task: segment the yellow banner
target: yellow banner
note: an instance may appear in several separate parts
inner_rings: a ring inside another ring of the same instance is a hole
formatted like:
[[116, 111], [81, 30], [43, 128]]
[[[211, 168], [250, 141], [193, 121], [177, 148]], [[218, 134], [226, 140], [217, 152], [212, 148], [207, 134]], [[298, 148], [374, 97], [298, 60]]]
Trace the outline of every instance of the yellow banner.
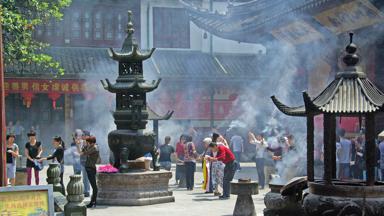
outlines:
[[286, 25], [275, 29], [271, 32], [273, 36], [280, 40], [285, 41], [294, 45], [308, 42], [320, 39], [323, 37], [321, 33], [317, 31], [317, 30], [307, 23], [303, 21], [295, 21]]
[[353, 30], [372, 25], [384, 21], [384, 17], [383, 13], [379, 10], [367, 0], [356, 0], [322, 12], [316, 15], [315, 19], [330, 30], [336, 34], [339, 34], [344, 32]]
[[15, 192], [0, 192], [0, 216], [6, 215], [17, 216], [48, 216], [49, 212], [48, 196], [48, 191], [19, 191]]

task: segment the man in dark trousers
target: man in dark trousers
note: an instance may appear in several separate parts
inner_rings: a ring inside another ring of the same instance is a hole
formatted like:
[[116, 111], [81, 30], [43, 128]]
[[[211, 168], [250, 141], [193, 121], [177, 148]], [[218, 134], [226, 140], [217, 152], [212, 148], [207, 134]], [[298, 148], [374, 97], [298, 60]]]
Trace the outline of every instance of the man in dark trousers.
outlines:
[[223, 195], [219, 197], [221, 198], [219, 199], [229, 199], [230, 195], [230, 183], [233, 179], [234, 176], [237, 168], [237, 162], [235, 161], [235, 157], [233, 153], [232, 153], [230, 149], [222, 145], [217, 145], [217, 144], [213, 142], [209, 144], [209, 147], [214, 154], [213, 155], [217, 154], [216, 155], [215, 157], [208, 157], [209, 162], [210, 161], [222, 161], [225, 165], [224, 171], [223, 186]]

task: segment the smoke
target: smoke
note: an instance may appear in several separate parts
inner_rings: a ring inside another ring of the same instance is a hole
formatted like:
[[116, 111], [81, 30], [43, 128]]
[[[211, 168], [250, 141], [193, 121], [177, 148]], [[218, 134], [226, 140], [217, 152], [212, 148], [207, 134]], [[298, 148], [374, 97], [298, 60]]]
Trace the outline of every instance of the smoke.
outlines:
[[[81, 128], [79, 129], [90, 131], [91, 135], [97, 136], [96, 137], [102, 163], [107, 163], [109, 160], [110, 152], [108, 144], [108, 133], [116, 128], [112, 114], [115, 109], [115, 95], [105, 90], [101, 85], [100, 80], [108, 79], [112, 81], [117, 78], [118, 72], [117, 64], [111, 61], [97, 63], [99, 64], [103, 64], [103, 67], [91, 66], [94, 68], [115, 68], [115, 71], [111, 71], [110, 73], [105, 73], [105, 71], [94, 71], [95, 73], [91, 75], [85, 75], [81, 78], [85, 80], [85, 85], [90, 91], [84, 94], [83, 97], [75, 101], [74, 108], [75, 112], [77, 112], [78, 117], [75, 121], [74, 129]], [[105, 55], [107, 56], [107, 51], [105, 51]]]

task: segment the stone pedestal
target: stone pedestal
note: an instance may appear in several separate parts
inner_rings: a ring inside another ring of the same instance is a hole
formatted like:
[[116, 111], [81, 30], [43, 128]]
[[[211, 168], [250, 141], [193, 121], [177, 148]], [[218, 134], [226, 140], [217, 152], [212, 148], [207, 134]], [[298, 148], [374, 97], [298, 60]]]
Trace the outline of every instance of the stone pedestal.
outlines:
[[168, 188], [169, 179], [172, 177], [172, 173], [168, 171], [147, 171], [143, 172], [115, 173], [97, 173], [97, 182], [99, 191], [98, 193], [97, 204], [100, 205], [127, 206], [138, 206], [172, 202], [176, 201], [173, 194]]
[[256, 216], [256, 214], [255, 207], [253, 202], [252, 195], [258, 194], [258, 183], [256, 182], [231, 182], [231, 194], [233, 194], [237, 195], [237, 198], [235, 208], [233, 214], [233, 216]]

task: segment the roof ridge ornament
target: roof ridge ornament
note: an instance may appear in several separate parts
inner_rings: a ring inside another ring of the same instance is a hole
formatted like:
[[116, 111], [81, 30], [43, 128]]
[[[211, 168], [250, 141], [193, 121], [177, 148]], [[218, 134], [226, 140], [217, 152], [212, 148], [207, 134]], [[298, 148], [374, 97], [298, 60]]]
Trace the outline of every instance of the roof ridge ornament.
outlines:
[[123, 43], [123, 45], [121, 51], [119, 52], [114, 51], [113, 48], [109, 48], [108, 52], [110, 57], [115, 60], [121, 62], [140, 62], [145, 60], [151, 57], [151, 56], [155, 50], [155, 48], [153, 48], [148, 51], [142, 51], [140, 50], [138, 45], [134, 36], [135, 28], [134, 30], [133, 17], [132, 19], [133, 14], [132, 11], [128, 10], [128, 20], [127, 27], [125, 31], [127, 35]]
[[366, 78], [366, 75], [364, 71], [362, 71], [358, 64], [360, 61], [360, 57], [357, 52], [358, 51], [358, 47], [354, 42], [353, 44], [353, 39], [354, 33], [350, 32], [352, 33], [349, 33], [350, 39], [350, 43], [346, 46], [345, 50], [345, 54], [343, 58], [342, 59], [344, 63], [346, 66], [345, 70], [341, 71], [336, 74], [336, 78], [358, 78], [356, 77], [362, 78]]
[[348, 67], [352, 67], [356, 66], [359, 62], [360, 59], [357, 53], [356, 52], [358, 48], [356, 44], [353, 43], [353, 35], [355, 35], [351, 32], [350, 34], [349, 32], [350, 38], [350, 43], [346, 46], [345, 50], [347, 54], [343, 57], [343, 61]]
[[128, 10], [128, 20], [127, 27], [125, 32], [127, 33], [126, 39], [124, 41], [123, 46], [121, 51], [124, 52], [130, 52], [132, 51], [134, 46], [138, 47], [137, 46], [137, 43], [134, 37], [134, 33], [135, 31], [133, 23], [132, 15], [132, 11]]

